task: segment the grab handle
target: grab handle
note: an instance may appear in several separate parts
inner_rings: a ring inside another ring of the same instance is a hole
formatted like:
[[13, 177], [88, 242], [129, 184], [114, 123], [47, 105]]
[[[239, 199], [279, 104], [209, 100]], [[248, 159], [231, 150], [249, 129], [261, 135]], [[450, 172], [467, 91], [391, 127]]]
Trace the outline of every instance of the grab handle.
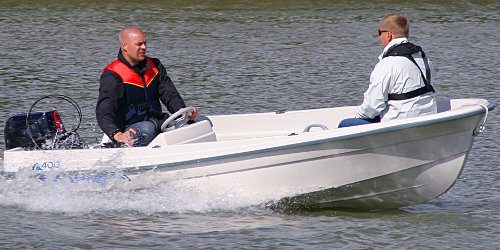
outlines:
[[311, 124], [307, 126], [306, 127], [303, 131], [304, 132], [309, 132], [311, 128], [316, 127], [318, 127], [324, 130], [328, 130], [329, 129], [325, 126], [321, 124]]

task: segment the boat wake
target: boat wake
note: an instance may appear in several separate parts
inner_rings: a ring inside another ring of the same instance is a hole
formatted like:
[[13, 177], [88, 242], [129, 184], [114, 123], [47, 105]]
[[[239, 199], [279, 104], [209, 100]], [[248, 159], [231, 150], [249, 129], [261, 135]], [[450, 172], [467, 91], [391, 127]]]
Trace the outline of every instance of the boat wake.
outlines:
[[213, 191], [209, 192], [198, 186], [180, 186], [176, 184], [176, 180], [167, 180], [159, 176], [153, 171], [144, 173], [130, 181], [127, 176], [108, 168], [106, 172], [79, 174], [70, 175], [55, 171], [50, 172], [43, 175], [34, 176], [27, 172], [18, 172], [15, 178], [0, 177], [0, 203], [4, 206], [16, 206], [29, 211], [77, 214], [116, 212], [132, 211], [145, 214], [151, 214], [161, 212], [174, 213], [197, 212], [203, 213], [237, 209], [262, 204], [266, 201], [259, 197], [240, 196], [237, 190]]

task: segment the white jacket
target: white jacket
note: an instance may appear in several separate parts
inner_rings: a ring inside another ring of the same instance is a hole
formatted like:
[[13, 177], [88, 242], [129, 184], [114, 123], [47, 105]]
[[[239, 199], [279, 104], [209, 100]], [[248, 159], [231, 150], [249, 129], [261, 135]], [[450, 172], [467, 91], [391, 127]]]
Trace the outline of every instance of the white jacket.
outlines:
[[[368, 88], [364, 94], [364, 100], [362, 104], [358, 109], [356, 116], [358, 118], [373, 118], [380, 115], [381, 121], [385, 121], [419, 116], [437, 113], [437, 109], [435, 99], [435, 94], [431, 92], [410, 99], [402, 100], [392, 100], [388, 101], [388, 94], [397, 94], [406, 93], [424, 86], [424, 84], [420, 70], [408, 58], [400, 56], [390, 56], [383, 58], [388, 49], [399, 44], [408, 42], [407, 38], [398, 38], [392, 40], [384, 49], [383, 53], [379, 57], [379, 61], [372, 72], [370, 78], [370, 83]], [[425, 74], [426, 69], [420, 52], [411, 55]], [[432, 65], [430, 67], [432, 72]]]

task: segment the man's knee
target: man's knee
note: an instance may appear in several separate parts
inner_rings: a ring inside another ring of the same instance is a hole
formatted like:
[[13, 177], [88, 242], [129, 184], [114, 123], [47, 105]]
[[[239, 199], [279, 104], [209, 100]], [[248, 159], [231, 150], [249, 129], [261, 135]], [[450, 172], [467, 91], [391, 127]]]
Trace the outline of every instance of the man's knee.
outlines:
[[136, 140], [134, 143], [134, 146], [146, 146], [157, 136], [158, 132], [156, 126], [153, 122], [149, 121], [145, 121], [137, 123], [136, 123], [128, 127], [127, 130], [134, 129], [136, 133], [135, 134], [134, 136]]
[[378, 122], [381, 120], [377, 117], [373, 119], [349, 118], [343, 120], [339, 123], [338, 128], [348, 127], [374, 123]]
[[348, 118], [343, 120], [339, 123], [338, 128], [340, 128], [354, 126], [360, 125], [362, 124], [359, 120], [361, 119], [355, 118]]

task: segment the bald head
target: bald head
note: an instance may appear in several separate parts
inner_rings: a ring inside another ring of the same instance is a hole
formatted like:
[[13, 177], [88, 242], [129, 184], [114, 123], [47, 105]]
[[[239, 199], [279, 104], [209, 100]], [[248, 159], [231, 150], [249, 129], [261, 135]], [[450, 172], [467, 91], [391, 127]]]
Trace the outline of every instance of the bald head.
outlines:
[[121, 46], [122, 54], [127, 61], [133, 66], [139, 63], [145, 59], [147, 46], [146, 45], [146, 37], [144, 33], [140, 29], [136, 27], [131, 26], [123, 29], [120, 33], [120, 42]]
[[123, 43], [129, 41], [134, 37], [139, 36], [145, 36], [144, 32], [138, 28], [133, 26], [131, 26], [124, 28], [120, 33], [120, 42]]

